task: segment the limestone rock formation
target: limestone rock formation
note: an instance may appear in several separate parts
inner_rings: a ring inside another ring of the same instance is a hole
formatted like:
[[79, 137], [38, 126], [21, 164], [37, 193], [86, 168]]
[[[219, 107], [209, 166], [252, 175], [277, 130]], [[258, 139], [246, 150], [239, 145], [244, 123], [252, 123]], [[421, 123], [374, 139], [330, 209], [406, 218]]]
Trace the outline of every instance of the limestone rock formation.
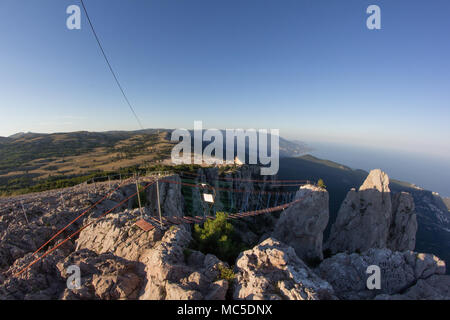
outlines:
[[137, 263], [141, 272], [140, 277], [146, 279], [146, 285], [139, 291], [139, 299], [166, 299], [170, 300], [187, 299], [224, 299], [228, 288], [228, 282], [218, 278], [219, 274], [218, 269], [222, 262], [212, 255], [205, 255], [197, 251], [193, 251], [187, 248], [192, 239], [189, 231], [178, 227], [173, 227], [162, 234], [160, 230], [156, 228], [148, 232], [144, 232], [133, 225], [134, 221], [139, 215], [139, 209], [134, 209], [115, 214], [111, 214], [83, 230], [77, 242], [77, 250], [89, 249], [99, 254], [113, 253], [116, 258], [121, 258]]
[[68, 267], [72, 265], [76, 265], [80, 267], [81, 279], [81, 287], [78, 289], [70, 289], [66, 288], [60, 298], [66, 300], [91, 299], [113, 300], [122, 299], [137, 299], [143, 279], [138, 274], [138, 263], [126, 260], [109, 253], [97, 254], [94, 252], [86, 249], [82, 249], [73, 253], [63, 261], [58, 263], [57, 267], [61, 274], [62, 278], [67, 279], [69, 275], [67, 273]]
[[411, 195], [403, 192], [395, 195], [392, 200], [389, 185], [389, 178], [382, 170], [377, 169], [371, 171], [361, 187], [357, 191], [353, 189], [348, 193], [338, 212], [336, 221], [332, 226], [330, 236], [325, 246], [333, 253], [342, 252], [362, 252], [372, 248], [389, 248], [395, 251], [413, 250], [415, 246], [415, 236], [417, 229], [417, 222], [414, 210], [414, 201]]
[[[345, 251], [325, 260], [313, 271], [304, 262], [316, 262], [322, 258], [322, 234], [328, 219], [328, 192], [313, 186], [304, 186], [296, 194], [297, 199], [304, 197], [303, 201], [284, 211], [277, 222], [276, 214], [245, 218], [236, 222], [235, 228], [245, 242], [254, 244], [262, 235], [269, 238], [251, 249], [241, 253], [236, 263], [236, 278], [233, 284], [224, 279], [221, 270], [226, 264], [213, 255], [190, 250], [191, 234], [187, 225], [162, 231], [156, 228], [147, 233], [133, 224], [140, 216], [139, 209], [126, 209], [133, 205], [131, 200], [86, 228], [81, 233], [35, 264], [26, 272], [17, 277], [17, 272], [79, 228], [93, 220], [135, 192], [136, 186], [131, 183], [118, 190], [71, 226], [34, 257], [32, 253], [60, 229], [111, 190], [108, 182], [0, 199], [0, 299], [225, 299], [232, 295], [237, 299], [449, 299], [450, 276], [444, 276], [445, 264], [437, 256], [409, 251], [414, 248], [417, 225], [413, 198], [407, 193], [396, 193], [391, 198], [388, 175], [376, 170], [371, 172], [359, 190], [351, 190], [341, 208], [328, 245], [333, 252]], [[248, 197], [245, 192], [218, 200], [218, 205], [231, 199], [234, 207], [242, 209], [266, 207], [293, 199], [270, 198], [277, 193]], [[180, 185], [161, 183], [160, 191], [163, 214], [183, 215]], [[239, 181], [230, 180], [230, 187], [246, 191], [271, 190], [272, 186], [263, 182], [257, 188], [251, 181], [256, 176], [252, 166], [242, 166], [241, 170], [225, 174], [230, 178], [243, 178]], [[368, 290], [366, 286], [368, 265], [378, 265], [381, 269], [381, 290]], [[68, 290], [66, 284], [70, 264], [81, 267], [81, 289]], [[198, 182], [205, 181], [213, 185], [218, 177], [217, 169], [199, 169]], [[150, 203], [155, 203], [154, 192], [150, 188], [147, 194]], [[155, 213], [153, 204], [144, 209], [145, 214]], [[177, 180], [178, 175], [166, 179]]]
[[[118, 186], [119, 181], [109, 183], [83, 184], [73, 187], [23, 195], [0, 199], [0, 270], [8, 269], [16, 260], [37, 249], [62, 228], [77, 217], [94, 203], [100, 200], [114, 188]], [[61, 236], [66, 237], [79, 228], [87, 217], [96, 217], [112, 208], [125, 198], [130, 187], [126, 186], [115, 192], [107, 199], [88, 212], [65, 230]], [[117, 207], [117, 212], [123, 210], [127, 205]]]
[[[161, 212], [163, 216], [176, 216], [180, 217], [184, 215], [184, 200], [183, 196], [181, 192], [181, 180], [179, 175], [175, 175], [169, 176], [164, 177], [159, 183], [159, 194], [161, 206]], [[148, 207], [150, 211], [153, 216], [158, 216], [157, 198], [156, 185], [147, 188]], [[169, 183], [163, 181], [172, 181], [176, 183]]]
[[86, 227], [80, 234], [76, 242], [76, 250], [87, 249], [91, 250], [99, 254], [110, 252], [117, 256], [130, 260], [138, 261], [142, 253], [147, 249], [153, 247], [154, 244], [162, 238], [162, 234], [160, 230], [156, 228], [148, 232], [143, 231], [133, 224], [140, 216], [139, 209], [128, 210], [118, 213], [110, 213], [102, 219]]
[[375, 297], [375, 299], [380, 300], [450, 300], [450, 275], [433, 275], [426, 279], [419, 279], [416, 284], [408, 289], [405, 293], [392, 295], [382, 294]]
[[191, 300], [208, 299], [217, 299], [224, 300], [228, 287], [228, 282], [220, 278], [219, 265], [226, 266], [226, 264], [220, 261], [216, 256], [209, 254], [205, 255], [199, 252], [186, 249], [192, 239], [190, 233], [183, 228], [178, 227], [174, 227], [167, 231], [161, 241], [156, 244], [153, 248], [146, 250], [141, 259], [141, 261], [145, 266], [147, 281], [145, 288], [141, 294], [140, 299], [163, 300], [180, 300], [187, 299]]
[[[14, 275], [37, 257], [31, 254], [42, 245], [58, 231], [83, 212], [85, 208], [91, 206], [92, 194], [88, 197], [90, 186], [82, 186], [54, 190], [0, 199], [0, 273], [0, 299], [57, 299], [64, 286], [64, 282], [56, 268], [56, 263], [74, 250], [74, 245], [72, 241], [68, 241], [43, 260], [37, 263], [27, 272], [18, 276]], [[81, 226], [84, 219], [80, 219], [63, 231], [60, 237], [50, 243], [46, 249], [50, 248], [76, 230]], [[97, 192], [104, 192], [105, 188], [103, 185], [98, 185]], [[96, 215], [99, 209], [94, 209], [89, 214]], [[45, 251], [41, 251], [37, 256], [41, 255]]]
[[401, 192], [394, 195], [392, 200], [393, 212], [387, 244], [387, 247], [394, 251], [414, 250], [416, 241], [416, 234], [418, 226], [416, 215], [414, 211], [415, 207], [413, 198], [409, 193]]
[[17, 275], [17, 273], [37, 258], [31, 253], [27, 253], [25, 256], [18, 259], [4, 272], [4, 280], [0, 282], [0, 300], [39, 300], [58, 299], [65, 287], [65, 283], [58, 270], [55, 265], [72, 251], [74, 246], [73, 243], [68, 242], [61, 246], [45, 259], [34, 264], [27, 272]]
[[302, 200], [282, 212], [272, 234], [273, 237], [294, 248], [295, 251], [299, 258], [305, 261], [315, 261], [323, 259], [322, 249], [323, 233], [327, 225], [329, 217], [329, 196], [327, 190], [311, 185], [304, 185], [296, 194], [295, 199], [300, 199]]
[[349, 251], [347, 252], [365, 251], [371, 248], [382, 248], [386, 246], [391, 217], [392, 208], [388, 176], [380, 170], [376, 169], [371, 171], [361, 187], [357, 191], [353, 189], [348, 193], [338, 212], [336, 222], [333, 224], [328, 242], [328, 247], [332, 253]]
[[[22, 207], [22, 201], [18, 201], [13, 205], [0, 211], [0, 269], [4, 269], [11, 265], [14, 261], [37, 249], [51, 237], [58, 230], [63, 227], [80, 214], [80, 207], [81, 197], [77, 195], [72, 199], [72, 203], [68, 202], [64, 205], [60, 202], [58, 197], [52, 195], [44, 201], [34, 200], [25, 200]], [[78, 222], [67, 228], [64, 234], [67, 235], [81, 225]]]
[[250, 250], [244, 251], [239, 257], [236, 264], [237, 277], [234, 292], [234, 299], [259, 300], [278, 300], [282, 299], [303, 300], [334, 299], [335, 297], [331, 285], [314, 274], [296, 254], [294, 249], [273, 238], [269, 238]]
[[[399, 293], [411, 287], [420, 279], [426, 279], [434, 275], [441, 275], [445, 274], [445, 263], [437, 257], [431, 254], [417, 253], [411, 251], [399, 252], [394, 252], [388, 249], [371, 249], [361, 254], [351, 253], [353, 254], [340, 253], [330, 258], [324, 260], [315, 271], [322, 278], [330, 283], [333, 287], [337, 296], [341, 299], [371, 299], [378, 295], [384, 294], [391, 295]], [[381, 273], [381, 289], [367, 290], [366, 282], [369, 275], [366, 272], [369, 265], [376, 265], [380, 267]]]

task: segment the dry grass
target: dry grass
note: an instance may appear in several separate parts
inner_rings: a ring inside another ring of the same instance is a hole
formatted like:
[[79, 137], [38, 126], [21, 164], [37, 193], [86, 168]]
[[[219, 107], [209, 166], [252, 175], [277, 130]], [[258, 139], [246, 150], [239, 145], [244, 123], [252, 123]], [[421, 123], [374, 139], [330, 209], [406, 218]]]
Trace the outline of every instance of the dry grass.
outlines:
[[[103, 171], [112, 171], [145, 163], [155, 163], [161, 160], [167, 161], [170, 156], [170, 151], [173, 146], [173, 144], [165, 139], [162, 133], [155, 139], [147, 140], [148, 136], [138, 134], [127, 139], [117, 142], [112, 148], [99, 147], [90, 152], [78, 156], [56, 157], [49, 159], [40, 158], [28, 162], [24, 165], [35, 168], [31, 170], [20, 170], [20, 167], [16, 170], [8, 172], [0, 176], [2, 178], [31, 174], [36, 175], [35, 180], [48, 178], [49, 176], [62, 175], [79, 175], [98, 170]], [[54, 141], [66, 141], [70, 140], [64, 135], [54, 135]], [[124, 150], [135, 148], [137, 145], [141, 149], [128, 155]], [[43, 138], [38, 137], [31, 139], [37, 141]]]

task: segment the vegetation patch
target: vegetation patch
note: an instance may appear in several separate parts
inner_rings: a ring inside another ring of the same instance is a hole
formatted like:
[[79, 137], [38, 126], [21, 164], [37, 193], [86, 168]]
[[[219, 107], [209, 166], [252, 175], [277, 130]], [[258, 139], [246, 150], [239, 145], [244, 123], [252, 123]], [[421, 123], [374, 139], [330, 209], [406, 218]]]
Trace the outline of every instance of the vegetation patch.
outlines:
[[319, 188], [326, 189], [326, 186], [323, 179], [321, 178], [320, 178], [317, 183], [317, 185]]
[[231, 266], [241, 251], [245, 250], [245, 247], [237, 233], [235, 232], [232, 224], [227, 221], [227, 214], [222, 212], [217, 212], [216, 219], [206, 221], [203, 226], [195, 225], [193, 232], [193, 239], [192, 248], [206, 254], [210, 253], [216, 255], [220, 260], [228, 262]]
[[233, 272], [232, 268], [229, 268], [222, 264], [219, 264], [219, 273], [216, 280], [226, 280], [230, 283], [233, 282], [236, 276], [237, 275]]

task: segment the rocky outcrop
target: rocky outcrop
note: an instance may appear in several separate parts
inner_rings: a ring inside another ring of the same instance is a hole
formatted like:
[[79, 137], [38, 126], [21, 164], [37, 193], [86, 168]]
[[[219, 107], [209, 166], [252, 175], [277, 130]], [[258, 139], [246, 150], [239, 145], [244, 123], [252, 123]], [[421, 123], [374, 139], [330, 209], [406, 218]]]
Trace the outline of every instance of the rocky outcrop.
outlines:
[[80, 234], [76, 242], [76, 250], [87, 249], [91, 250], [99, 254], [110, 252], [119, 257], [133, 261], [139, 261], [140, 257], [145, 250], [153, 247], [157, 241], [161, 240], [162, 236], [160, 229], [156, 228], [148, 232], [143, 231], [134, 225], [135, 221], [141, 216], [138, 208], [117, 213], [113, 213], [109, 214], [102, 219], [86, 227]]
[[296, 194], [295, 199], [300, 199], [302, 200], [282, 212], [272, 234], [273, 237], [294, 248], [295, 251], [299, 258], [305, 261], [315, 261], [323, 259], [322, 249], [323, 233], [327, 225], [329, 217], [329, 196], [327, 190], [311, 185], [304, 185]]
[[314, 274], [296, 254], [294, 249], [273, 238], [269, 238], [250, 250], [244, 251], [238, 258], [236, 265], [237, 274], [234, 295], [234, 299], [259, 300], [278, 300], [282, 299], [301, 300], [335, 299], [331, 285]]
[[410, 194], [403, 192], [394, 195], [392, 199], [389, 187], [389, 178], [382, 170], [377, 169], [371, 171], [361, 187], [357, 191], [353, 189], [348, 193], [338, 212], [336, 221], [333, 225], [326, 246], [333, 254], [339, 252], [362, 252], [372, 248], [389, 248], [395, 251], [413, 250], [415, 246], [417, 223], [416, 215], [414, 211], [414, 200]]
[[419, 279], [416, 284], [408, 289], [405, 293], [401, 294], [388, 295], [384, 294], [379, 295], [374, 298], [380, 300], [450, 300], [450, 275], [433, 275], [426, 279]]
[[106, 194], [109, 189], [108, 184], [98, 184], [95, 188], [99, 194], [94, 194], [94, 186], [85, 184], [74, 187], [29, 194], [13, 197], [0, 199], [0, 269], [3, 273], [0, 277], [0, 299], [57, 299], [64, 285], [55, 264], [74, 250], [73, 241], [69, 241], [40, 262], [36, 263], [29, 271], [17, 277], [14, 275], [20, 270], [47, 250], [76, 230], [81, 226], [85, 218], [89, 216], [97, 216], [108, 205], [116, 205], [115, 200], [121, 198], [120, 194], [111, 198], [108, 202], [91, 210], [87, 214], [65, 229], [60, 236], [53, 241], [42, 251], [35, 256], [31, 254], [49, 240], [53, 235], [92, 205], [94, 199], [100, 199], [102, 192]]
[[[159, 193], [161, 208], [161, 214], [164, 216], [175, 216], [180, 217], [184, 215], [184, 200], [183, 196], [181, 192], [181, 180], [179, 175], [164, 176], [159, 183]], [[157, 195], [156, 184], [147, 189], [147, 197], [148, 201], [147, 205], [150, 211], [153, 216], [158, 216], [159, 214], [157, 204]], [[175, 183], [163, 182], [165, 181], [170, 181]]]
[[28, 253], [23, 257], [16, 260], [3, 274], [4, 279], [0, 283], [0, 300], [39, 300], [58, 299], [65, 286], [65, 282], [55, 265], [73, 250], [74, 245], [70, 241], [65, 243], [44, 259], [36, 263], [27, 271], [17, 275], [26, 266], [37, 258], [32, 253]]
[[[21, 201], [9, 207], [7, 212], [1, 212], [0, 221], [0, 269], [5, 269], [18, 259], [25, 256], [28, 252], [33, 252], [43, 244], [55, 233], [67, 224], [81, 213], [79, 207], [71, 206], [69, 208], [69, 203], [63, 206], [58, 200], [58, 198], [51, 197], [48, 202], [31, 200], [24, 201], [23, 208]], [[75, 230], [80, 224], [76, 223], [66, 229], [63, 235], [67, 235]], [[78, 199], [74, 199], [74, 202], [78, 203]]]
[[[73, 187], [0, 199], [0, 270], [5, 270], [14, 263], [14, 261], [37, 249], [62, 228], [82, 213], [93, 204], [100, 200], [114, 188], [118, 186], [118, 181], [109, 183], [83, 184]], [[86, 218], [95, 217], [112, 208], [125, 198], [127, 188], [115, 192], [107, 199], [90, 210], [62, 233], [60, 237], [66, 237], [78, 229]], [[117, 211], [123, 210], [126, 205], [118, 207]]]
[[401, 192], [394, 195], [392, 201], [393, 212], [387, 244], [387, 247], [394, 251], [414, 250], [416, 241], [416, 234], [418, 226], [416, 215], [414, 211], [414, 199], [409, 193]]
[[185, 300], [214, 299], [223, 300], [228, 289], [228, 282], [220, 278], [220, 266], [227, 266], [213, 255], [209, 254], [205, 255], [197, 251], [193, 251], [187, 248], [188, 245], [192, 239], [190, 233], [184, 229], [179, 227], [174, 227], [167, 231], [161, 241], [155, 245], [153, 249], [148, 249], [143, 255], [141, 260], [145, 265], [147, 283], [143, 292], [141, 292], [140, 299], [163, 300]]
[[[322, 278], [330, 283], [333, 287], [337, 296], [341, 299], [371, 299], [378, 295], [384, 294], [391, 295], [400, 293], [415, 285], [420, 279], [425, 280], [434, 275], [441, 275], [445, 274], [445, 263], [437, 257], [431, 254], [417, 253], [411, 251], [399, 252], [394, 252], [388, 249], [371, 249], [361, 254], [352, 254], [340, 253], [330, 258], [324, 260], [315, 271]], [[369, 290], [365, 284], [369, 275], [366, 272], [369, 265], [375, 265], [380, 267], [381, 273], [381, 289]]]
[[126, 260], [110, 253], [98, 254], [92, 251], [86, 249], [82, 249], [73, 253], [63, 261], [58, 263], [57, 267], [60, 272], [62, 278], [66, 279], [71, 275], [67, 273], [69, 266], [75, 265], [80, 267], [81, 279], [81, 284], [80, 288], [70, 289], [66, 288], [60, 298], [64, 300], [95, 299], [109, 300], [128, 299], [137, 299], [142, 282], [142, 278], [138, 274], [138, 263]]
[[341, 252], [360, 252], [365, 251], [371, 248], [382, 248], [386, 247], [392, 212], [392, 208], [388, 176], [380, 170], [376, 169], [371, 171], [359, 190], [352, 189], [347, 195], [338, 212], [336, 222], [333, 224], [327, 246], [332, 253]]
[[[188, 299], [224, 300], [228, 290], [228, 281], [221, 278], [221, 267], [229, 267], [212, 254], [206, 255], [186, 248], [192, 239], [189, 232], [182, 228], [174, 227], [167, 231], [162, 238], [155, 232], [143, 232], [128, 236], [116, 230], [123, 222], [120, 215], [112, 215], [109, 219], [97, 224], [79, 239], [76, 251], [73, 243], [68, 242], [44, 259], [35, 264], [30, 270], [17, 277], [15, 274], [36, 258], [30, 253], [19, 259], [5, 273], [7, 280], [1, 279], [0, 288], [0, 299], [104, 299], [108, 300], [123, 299], [167, 299], [171, 300]], [[66, 283], [69, 276], [68, 267], [74, 265], [79, 266], [81, 275], [81, 287], [77, 289], [68, 289]], [[86, 249], [90, 245], [93, 250]], [[98, 233], [97, 239], [94, 234]]]
[[[267, 240], [240, 254], [235, 267], [236, 277], [233, 283], [228, 282], [223, 271], [228, 265], [215, 256], [188, 249], [192, 239], [188, 226], [174, 227], [161, 232], [158, 228], [145, 232], [133, 224], [140, 216], [140, 209], [125, 209], [134, 205], [131, 201], [83, 229], [81, 233], [35, 264], [26, 272], [17, 277], [17, 272], [45, 251], [33, 256], [33, 252], [61, 228], [109, 191], [109, 183], [90, 185], [0, 200], [0, 299], [200, 299], [274, 299], [449, 299], [450, 276], [444, 276], [445, 264], [437, 256], [409, 251], [414, 248], [417, 225], [414, 202], [409, 193], [396, 192], [391, 198], [388, 176], [379, 170], [373, 170], [359, 189], [350, 191], [341, 208], [328, 245], [332, 252], [347, 251], [326, 259], [314, 270], [308, 268], [322, 259], [322, 235], [328, 220], [328, 192], [313, 186], [304, 186], [294, 195], [300, 202], [282, 212], [277, 221], [277, 214], [245, 218], [236, 222], [235, 229], [245, 243], [252, 245], [262, 238]], [[251, 180], [256, 177], [251, 166], [242, 166], [241, 170], [225, 173], [226, 177], [243, 179], [239, 181], [230, 179], [230, 188], [249, 191], [230, 197], [231, 193], [218, 200], [218, 204], [231, 201], [233, 207], [257, 209], [292, 200], [272, 198], [277, 192], [269, 183], [252, 184]], [[85, 225], [135, 192], [136, 185], [130, 183], [117, 191], [67, 229], [44, 250], [49, 249], [81, 226]], [[181, 185], [161, 182], [160, 195], [164, 215], [183, 215]], [[381, 290], [369, 290], [366, 285], [367, 269], [371, 264], [381, 267]], [[68, 268], [72, 264], [81, 268], [81, 289], [67, 290]], [[219, 186], [217, 169], [200, 169], [196, 181], [204, 181]], [[147, 195], [151, 205], [143, 209], [145, 214], [155, 214], [154, 190], [149, 187]], [[258, 190], [275, 191], [266, 195], [258, 194]], [[178, 175], [164, 179], [179, 180]]]
[[[404, 190], [411, 194], [414, 198], [415, 210], [417, 216], [418, 228], [416, 236], [416, 251], [427, 252], [432, 252], [442, 259], [446, 261], [447, 266], [450, 265], [450, 213], [441, 197], [437, 193], [416, 187]], [[447, 270], [447, 274], [450, 274], [450, 270]]]
[[[82, 231], [77, 242], [77, 250], [89, 249], [98, 254], [104, 255], [111, 252], [117, 259], [121, 258], [136, 263], [140, 272], [140, 277], [144, 278], [145, 282], [136, 297], [140, 299], [165, 299], [169, 300], [190, 299], [224, 299], [228, 288], [228, 282], [220, 278], [219, 265], [226, 265], [212, 255], [205, 255], [197, 251], [189, 250], [188, 246], [192, 239], [189, 231], [183, 228], [172, 227], [163, 234], [158, 228], [145, 232], [134, 226], [134, 222], [139, 216], [139, 209], [126, 210], [121, 213], [109, 215], [102, 220], [91, 225]], [[99, 296], [96, 290], [94, 296]]]

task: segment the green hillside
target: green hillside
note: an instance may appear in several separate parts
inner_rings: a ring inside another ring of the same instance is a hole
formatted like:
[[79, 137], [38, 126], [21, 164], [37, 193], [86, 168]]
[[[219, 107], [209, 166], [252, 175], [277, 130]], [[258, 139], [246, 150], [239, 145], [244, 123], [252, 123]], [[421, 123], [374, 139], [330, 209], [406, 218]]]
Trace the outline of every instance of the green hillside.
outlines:
[[141, 131], [79, 132], [47, 134], [29, 133], [20, 133], [7, 138], [0, 139], [0, 195], [6, 195], [31, 191], [39, 191], [48, 188], [68, 185], [93, 175], [106, 172], [116, 172], [121, 169], [157, 163], [169, 158], [173, 145], [170, 141], [169, 130], [161, 130], [151, 129]]

